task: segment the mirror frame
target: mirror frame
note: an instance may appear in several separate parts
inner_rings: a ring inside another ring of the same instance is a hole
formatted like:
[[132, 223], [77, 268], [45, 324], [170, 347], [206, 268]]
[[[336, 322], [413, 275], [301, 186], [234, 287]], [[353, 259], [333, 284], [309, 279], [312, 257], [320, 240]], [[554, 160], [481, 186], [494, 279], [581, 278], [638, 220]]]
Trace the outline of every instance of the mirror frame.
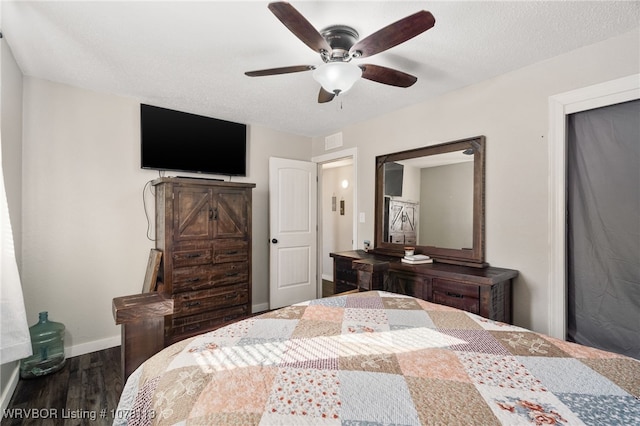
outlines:
[[374, 253], [379, 254], [403, 257], [405, 244], [383, 242], [383, 236], [384, 180], [384, 164], [388, 162], [394, 162], [421, 157], [474, 148], [473, 191], [473, 220], [472, 235], [473, 247], [469, 249], [456, 249], [425, 245], [415, 245], [415, 251], [432, 257], [437, 262], [451, 263], [477, 267], [485, 267], [489, 265], [485, 261], [485, 163], [486, 139], [484, 135], [460, 140], [377, 156], [376, 161], [375, 196], [375, 218]]

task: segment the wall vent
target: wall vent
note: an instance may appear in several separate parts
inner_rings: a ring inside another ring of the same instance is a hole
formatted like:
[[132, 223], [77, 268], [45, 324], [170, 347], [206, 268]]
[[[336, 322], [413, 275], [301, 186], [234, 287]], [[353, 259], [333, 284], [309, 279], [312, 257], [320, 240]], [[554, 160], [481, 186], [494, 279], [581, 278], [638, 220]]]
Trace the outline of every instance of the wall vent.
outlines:
[[340, 132], [335, 134], [325, 137], [325, 150], [328, 150], [343, 146], [342, 132]]

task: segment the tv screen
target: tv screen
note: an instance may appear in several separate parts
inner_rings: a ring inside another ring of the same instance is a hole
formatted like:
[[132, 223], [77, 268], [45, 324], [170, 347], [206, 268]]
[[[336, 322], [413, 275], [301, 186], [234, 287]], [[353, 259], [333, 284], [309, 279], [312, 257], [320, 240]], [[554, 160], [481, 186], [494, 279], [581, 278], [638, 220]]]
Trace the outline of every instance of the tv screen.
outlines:
[[145, 104], [141, 104], [140, 110], [141, 118], [141, 168], [146, 169], [189, 172], [233, 176], [246, 176], [246, 125], [238, 123], [182, 112]]

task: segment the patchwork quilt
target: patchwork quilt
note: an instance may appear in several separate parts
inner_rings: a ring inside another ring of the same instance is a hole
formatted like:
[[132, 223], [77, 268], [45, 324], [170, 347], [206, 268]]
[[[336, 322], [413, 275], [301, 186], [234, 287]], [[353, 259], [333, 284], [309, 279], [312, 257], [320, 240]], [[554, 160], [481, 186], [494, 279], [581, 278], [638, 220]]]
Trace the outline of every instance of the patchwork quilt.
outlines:
[[149, 359], [131, 375], [125, 385], [114, 424], [283, 425], [313, 424], [324, 425], [523, 425], [527, 424], [588, 425], [640, 425], [640, 360], [559, 340], [518, 327], [492, 321], [470, 313], [407, 296], [379, 291], [372, 291], [308, 301], [266, 313], [172, 345]]

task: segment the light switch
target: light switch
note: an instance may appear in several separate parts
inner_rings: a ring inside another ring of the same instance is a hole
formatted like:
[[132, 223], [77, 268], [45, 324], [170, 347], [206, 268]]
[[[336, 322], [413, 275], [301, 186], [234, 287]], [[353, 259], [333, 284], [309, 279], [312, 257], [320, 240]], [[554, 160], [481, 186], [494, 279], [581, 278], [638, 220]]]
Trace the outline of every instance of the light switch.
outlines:
[[360, 212], [359, 215], [359, 222], [361, 223], [365, 223], [365, 214], [364, 212]]

